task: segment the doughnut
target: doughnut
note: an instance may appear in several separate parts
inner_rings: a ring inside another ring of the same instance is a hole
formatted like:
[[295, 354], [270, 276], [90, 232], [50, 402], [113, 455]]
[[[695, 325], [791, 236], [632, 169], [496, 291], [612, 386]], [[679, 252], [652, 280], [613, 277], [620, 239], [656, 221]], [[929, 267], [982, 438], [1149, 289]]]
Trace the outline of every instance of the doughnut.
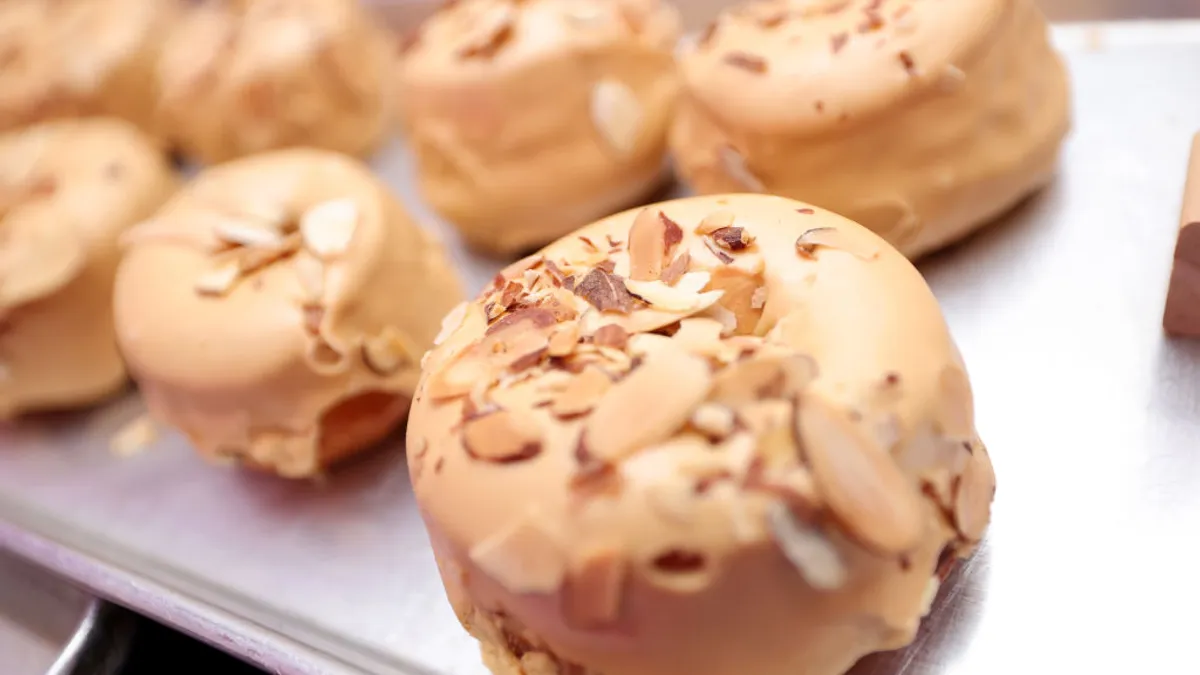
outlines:
[[242, 0], [238, 2], [207, 2], [192, 8], [171, 32], [158, 72], [163, 92], [158, 108], [159, 123], [173, 143], [185, 154], [208, 164], [263, 151], [294, 146], [310, 146], [360, 156], [370, 153], [381, 143], [391, 122], [391, 88], [395, 61], [391, 38], [357, 0]]
[[987, 526], [995, 483], [988, 453], [976, 434], [969, 377], [934, 297], [912, 264], [881, 238], [839, 215], [781, 197], [740, 194], [675, 200], [608, 217], [507, 268], [479, 297], [448, 315], [438, 346], [427, 354], [406, 436], [410, 473], [448, 597], [464, 627], [480, 641], [485, 663], [495, 675], [835, 675], [867, 653], [910, 643], [941, 579], [956, 558], [970, 554]]
[[798, 2], [755, 2], [728, 9], [679, 55], [684, 93], [671, 127], [670, 142], [682, 178], [699, 193], [738, 191], [765, 192], [805, 200], [835, 211], [875, 231], [912, 259], [957, 241], [997, 217], [1053, 178], [1060, 146], [1070, 126], [1069, 96], [1066, 69], [1049, 43], [1047, 23], [1033, 0], [809, 0]]
[[83, 120], [56, 120], [0, 134], [0, 418], [10, 418], [25, 412], [76, 407], [94, 403], [118, 391], [127, 379], [117, 347], [112, 316], [112, 286], [118, 263], [120, 234], [158, 208], [174, 191], [177, 181], [152, 140], [124, 120], [95, 118]]
[[448, 5], [431, 17], [407, 43], [400, 67], [400, 119], [416, 160], [419, 188], [428, 204], [459, 229], [466, 242], [478, 249], [500, 254], [525, 253], [590, 222], [637, 203], [663, 186], [668, 176], [665, 161], [667, 125], [679, 86], [671, 52], [682, 28], [678, 12], [663, 0], [466, 0]]
[[118, 341], [153, 419], [180, 430], [203, 456], [297, 478], [311, 476], [379, 441], [405, 418], [418, 377], [418, 360], [440, 329], [440, 320], [462, 297], [459, 283], [438, 243], [417, 227], [384, 185], [359, 161], [328, 151], [294, 148], [243, 158], [204, 171], [147, 221], [129, 233], [116, 281], [115, 310]]
[[154, 75], [161, 44], [161, 36], [177, 14], [176, 0], [1, 0], [0, 11], [0, 130], [23, 126], [52, 118], [104, 115], [119, 116], [140, 126], [143, 130], [152, 131], [157, 88]]

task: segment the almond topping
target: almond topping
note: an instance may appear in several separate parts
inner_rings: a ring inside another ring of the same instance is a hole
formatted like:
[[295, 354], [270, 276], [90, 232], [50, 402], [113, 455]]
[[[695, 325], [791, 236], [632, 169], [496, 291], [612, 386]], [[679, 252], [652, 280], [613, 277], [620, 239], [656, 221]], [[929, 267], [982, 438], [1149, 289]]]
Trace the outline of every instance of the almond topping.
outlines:
[[306, 301], [313, 302], [318, 302], [322, 299], [324, 292], [324, 267], [319, 260], [306, 256], [297, 256], [293, 262], [294, 270], [296, 274]]
[[612, 386], [612, 381], [608, 374], [597, 367], [589, 366], [569, 381], [563, 389], [551, 404], [551, 412], [560, 417], [573, 417], [591, 411]]
[[735, 363], [716, 374], [711, 398], [715, 401], [736, 407], [749, 402], [765, 399], [791, 398], [805, 388], [816, 377], [817, 367], [812, 358], [805, 355], [794, 354], [785, 356], [770, 356], [758, 355]]
[[585, 423], [585, 437], [592, 455], [602, 461], [616, 461], [667, 438], [687, 422], [693, 409], [706, 398], [712, 377], [705, 361], [680, 352], [660, 350], [648, 354], [641, 366], [634, 370], [605, 396]]
[[441, 345], [446, 339], [462, 325], [467, 314], [468, 310], [468, 303], [464, 301], [455, 306], [442, 320], [439, 332], [434, 341], [435, 346]]
[[692, 414], [691, 423], [696, 430], [703, 434], [711, 441], [716, 442], [724, 439], [734, 432], [735, 425], [735, 414], [730, 408], [714, 403], [705, 403], [697, 408]]
[[472, 419], [466, 422], [463, 429], [463, 443], [468, 453], [475, 459], [499, 463], [507, 463], [528, 460], [537, 456], [542, 452], [541, 431], [536, 421], [507, 410], [499, 410]]
[[628, 155], [634, 151], [642, 131], [644, 113], [642, 106], [635, 93], [626, 85], [614, 79], [605, 79], [595, 85], [591, 95], [590, 111], [593, 124], [607, 145], [621, 155]]
[[250, 247], [278, 247], [282, 241], [282, 237], [277, 231], [263, 227], [233, 222], [221, 222], [214, 227], [214, 234], [221, 241], [231, 245]]
[[561, 545], [553, 535], [532, 515], [527, 515], [501, 529], [471, 548], [468, 556], [485, 573], [513, 593], [554, 593], [561, 587], [566, 571], [566, 558]]
[[628, 343], [630, 335], [622, 326], [614, 324], [607, 324], [597, 329], [593, 335], [593, 344], [602, 347], [608, 347], [619, 350], [624, 350]]
[[800, 522], [784, 503], [774, 503], [767, 513], [768, 521], [773, 536], [785, 556], [796, 568], [809, 585], [819, 591], [834, 591], [846, 584], [848, 573], [840, 555], [832, 543], [816, 530]]
[[513, 9], [505, 6], [501, 6], [485, 18], [483, 29], [457, 52], [462, 59], [488, 59], [492, 58], [511, 41], [514, 31], [513, 20]]
[[377, 374], [383, 376], [387, 376], [414, 362], [413, 350], [405, 336], [395, 328], [388, 326], [379, 334], [371, 338], [364, 340], [362, 347], [363, 359], [368, 368]]
[[693, 272], [684, 275], [674, 286], [669, 286], [661, 281], [626, 281], [627, 290], [648, 303], [654, 309], [670, 312], [691, 313], [701, 311], [713, 305], [720, 299], [722, 291], [700, 292], [711, 280], [711, 275], [706, 272]]
[[641, 211], [635, 218], [629, 234], [630, 280], [647, 281], [659, 279], [674, 247], [682, 240], [682, 229], [662, 211], [648, 208]]
[[548, 345], [548, 355], [552, 357], [566, 357], [574, 352], [579, 341], [580, 333], [580, 328], [578, 323], [573, 322], [559, 325], [550, 337]]
[[577, 283], [574, 289], [574, 293], [581, 297], [599, 310], [625, 314], [629, 313], [633, 307], [633, 300], [625, 282], [620, 276], [596, 267]]
[[758, 56], [744, 52], [732, 52], [725, 55], [723, 61], [727, 64], [750, 72], [756, 74], [764, 74], [767, 70], [767, 64], [766, 60]]
[[732, 226], [736, 217], [733, 212], [725, 210], [719, 210], [711, 213], [704, 217], [695, 229], [695, 234], [706, 235], [714, 233], [718, 230]]
[[765, 306], [768, 292], [766, 286], [761, 286], [753, 292], [751, 299], [751, 309], [761, 309]]
[[691, 260], [689, 251], [683, 251], [661, 274], [660, 280], [668, 286], [673, 286], [688, 272]]
[[796, 248], [801, 257], [808, 259], [815, 259], [817, 250], [823, 247], [848, 253], [864, 260], [873, 260], [878, 257], [879, 251], [868, 244], [855, 240], [849, 235], [836, 228], [828, 227], [821, 227], [807, 230], [796, 240]]
[[723, 249], [734, 251], [740, 251], [745, 249], [753, 243], [755, 238], [746, 232], [744, 228], [738, 227], [726, 227], [713, 231], [711, 235], [714, 242]]
[[219, 267], [204, 273], [197, 279], [194, 285], [195, 291], [201, 295], [208, 296], [223, 296], [231, 290], [241, 273], [240, 266], [236, 261], [226, 263]]
[[323, 259], [338, 256], [346, 252], [357, 228], [360, 212], [352, 199], [339, 199], [321, 203], [307, 210], [300, 219], [300, 229], [304, 245], [313, 255]]

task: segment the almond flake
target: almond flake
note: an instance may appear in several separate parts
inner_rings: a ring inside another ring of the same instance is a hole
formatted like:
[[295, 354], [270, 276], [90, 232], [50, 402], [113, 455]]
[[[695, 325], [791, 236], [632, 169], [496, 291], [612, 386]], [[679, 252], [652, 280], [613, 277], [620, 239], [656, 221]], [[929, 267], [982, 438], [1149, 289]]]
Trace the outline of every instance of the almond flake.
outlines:
[[197, 279], [194, 285], [195, 291], [201, 295], [208, 296], [222, 296], [228, 293], [235, 284], [241, 273], [240, 265], [234, 260], [202, 274]]
[[141, 415], [121, 427], [110, 441], [110, 451], [120, 457], [130, 457], [139, 454], [150, 446], [157, 437], [157, 431], [151, 418], [146, 415]]
[[469, 557], [481, 570], [509, 591], [515, 593], [552, 593], [558, 591], [565, 577], [567, 561], [561, 543], [532, 515], [527, 515], [502, 528], [470, 549]]
[[718, 291], [702, 293], [701, 289], [709, 283], [711, 276], [708, 272], [693, 272], [684, 275], [674, 286], [669, 286], [661, 281], [639, 281], [627, 280], [625, 285], [629, 291], [648, 303], [654, 309], [670, 312], [685, 313], [701, 311], [713, 305], [720, 299], [722, 292]]
[[713, 239], [707, 237], [702, 240], [706, 248], [723, 264], [731, 264], [734, 262], [734, 258], [720, 248]]
[[[563, 613], [570, 627], [580, 629], [595, 629], [615, 622], [619, 618], [624, 585], [628, 571], [628, 562], [616, 548], [601, 547], [583, 554], [580, 561], [568, 568], [567, 583], [563, 596]], [[560, 670], [555, 666], [545, 673], [556, 673]], [[525, 672], [535, 675], [535, 671], [526, 669]]]
[[767, 511], [768, 522], [773, 536], [785, 556], [796, 568], [808, 584], [818, 591], [835, 591], [847, 582], [848, 572], [836, 547], [818, 531], [800, 522], [784, 503], [775, 503]]
[[722, 351], [721, 335], [724, 328], [720, 322], [707, 318], [692, 318], [680, 320], [679, 328], [671, 338], [672, 342], [679, 345], [684, 350], [697, 356], [714, 357]]
[[609, 390], [613, 383], [609, 375], [597, 367], [589, 366], [569, 381], [551, 404], [551, 412], [560, 417], [574, 417], [591, 411]]
[[682, 229], [660, 210], [647, 208], [642, 210], [635, 218], [629, 233], [630, 279], [642, 281], [656, 280], [661, 277], [664, 266], [668, 264], [673, 249], [682, 239]]
[[981, 446], [975, 448], [967, 465], [958, 483], [958, 487], [954, 502], [954, 514], [956, 526], [963, 538], [972, 543], [980, 541], [990, 519], [991, 504], [995, 493], [995, 475], [990, 458], [985, 448]]
[[463, 443], [468, 453], [475, 459], [498, 463], [507, 463], [528, 460], [536, 457], [542, 452], [542, 435], [536, 421], [507, 410], [499, 410], [471, 419], [465, 423], [463, 429]]
[[828, 227], [821, 227], [808, 230], [799, 236], [796, 242], [796, 250], [803, 258], [815, 259], [818, 248], [827, 248], [848, 253], [863, 260], [874, 260], [879, 256], [879, 250], [863, 242], [854, 240], [851, 236], [836, 228]]
[[726, 145], [721, 147], [718, 153], [718, 158], [721, 166], [727, 175], [744, 188], [754, 192], [765, 192], [765, 187], [762, 181], [751, 172], [743, 155], [731, 146]]
[[768, 291], [766, 286], [761, 286], [753, 292], [751, 299], [751, 307], [754, 309], [761, 309], [766, 305]]
[[462, 325], [467, 314], [468, 308], [468, 303], [464, 301], [454, 307], [442, 320], [439, 332], [435, 338], [433, 344], [437, 346], [441, 345], [444, 341]]
[[635, 149], [642, 130], [644, 113], [642, 106], [633, 90], [623, 83], [612, 79], [600, 80], [593, 88], [590, 105], [590, 111], [593, 124], [608, 146], [622, 155], [630, 155]]
[[234, 246], [255, 247], [278, 247], [282, 242], [282, 237], [277, 231], [259, 226], [233, 222], [221, 222], [214, 227], [214, 235], [223, 242]]
[[608, 347], [619, 350], [624, 350], [628, 344], [629, 334], [622, 326], [614, 324], [607, 324], [597, 329], [593, 335], [593, 343], [602, 347]]
[[922, 501], [916, 488], [889, 454], [877, 447], [847, 416], [832, 409], [829, 404], [814, 398], [805, 398], [797, 416], [797, 430], [819, 491], [837, 518], [850, 533], [863, 544], [880, 553], [897, 554], [911, 550], [918, 545], [923, 534], [924, 516]]
[[759, 355], [739, 361], [718, 372], [715, 377], [712, 396], [714, 401], [737, 407], [749, 402], [765, 399], [790, 399], [803, 390], [816, 376], [816, 364], [809, 356], [794, 354], [785, 356]]
[[300, 219], [300, 230], [305, 248], [319, 258], [325, 259], [345, 254], [357, 228], [359, 217], [358, 207], [352, 199], [339, 199], [324, 202], [308, 209]]
[[706, 398], [711, 381], [708, 365], [705, 361], [680, 352], [661, 350], [647, 355], [642, 364], [608, 392], [585, 423], [584, 430], [589, 450], [599, 461], [616, 461], [668, 438], [686, 423], [695, 407]]
[[311, 302], [318, 302], [322, 299], [324, 292], [324, 267], [320, 261], [314, 258], [306, 256], [297, 256], [293, 262], [293, 267], [296, 274], [306, 301]]
[[388, 326], [379, 334], [363, 341], [362, 350], [364, 362], [370, 370], [381, 376], [388, 376], [413, 363], [414, 359], [413, 350], [407, 338], [395, 328]]
[[694, 428], [706, 436], [711, 441], [720, 441], [732, 434], [735, 428], [735, 414], [730, 408], [714, 403], [706, 403], [696, 408], [691, 417], [691, 423]]
[[661, 274], [660, 280], [669, 286], [674, 286], [688, 271], [691, 260], [690, 253], [685, 250], [678, 256], [671, 263]]
[[595, 267], [575, 285], [574, 292], [599, 310], [624, 314], [629, 313], [633, 307], [633, 301], [625, 281], [619, 276]]
[[745, 70], [754, 74], [763, 74], [767, 72], [767, 61], [762, 57], [739, 51], [727, 53], [722, 60], [727, 64]]
[[736, 216], [733, 212], [725, 210], [719, 210], [711, 213], [704, 217], [695, 229], [695, 233], [701, 235], [708, 235], [718, 230], [732, 226], [735, 221]]
[[492, 58], [511, 41], [514, 31], [514, 10], [506, 6], [498, 6], [489, 15], [484, 17], [483, 28], [464, 45], [458, 52], [459, 57], [465, 59], [488, 59]]
[[572, 322], [557, 327], [550, 337], [548, 345], [548, 355], [552, 357], [564, 357], [569, 355], [574, 352], [579, 341], [580, 333], [580, 328], [578, 323]]
[[725, 227], [712, 232], [711, 236], [714, 242], [723, 249], [734, 251], [741, 251], [745, 249], [754, 242], [755, 238], [747, 233], [744, 228], [738, 227]]

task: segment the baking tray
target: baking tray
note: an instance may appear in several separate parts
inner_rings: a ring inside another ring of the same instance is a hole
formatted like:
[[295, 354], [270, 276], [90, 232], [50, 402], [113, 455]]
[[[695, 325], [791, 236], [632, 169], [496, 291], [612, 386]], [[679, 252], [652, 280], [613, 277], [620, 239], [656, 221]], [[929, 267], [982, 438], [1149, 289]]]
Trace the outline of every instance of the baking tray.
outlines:
[[[986, 545], [947, 584], [916, 645], [905, 651], [866, 659], [854, 675], [1009, 675], [1021, 668], [1038, 673], [1185, 672], [1194, 657], [1194, 618], [1200, 592], [1200, 344], [1164, 341], [1159, 328], [1190, 134], [1200, 125], [1200, 23], [1078, 24], [1055, 28], [1055, 38], [1068, 55], [1075, 82], [1076, 122], [1058, 182], [981, 235], [920, 265], [948, 314], [976, 386], [979, 427], [991, 450], [1001, 485]], [[177, 435], [165, 435], [138, 456], [118, 457], [107, 446], [116, 430], [142, 412], [132, 396], [90, 414], [46, 416], [0, 431], [0, 543], [102, 594], [279, 673], [482, 675], [475, 644], [459, 628], [443, 596], [409, 486], [399, 440], [319, 483], [295, 483], [205, 466]], [[430, 226], [455, 241], [411, 192], [412, 167], [398, 145], [383, 154], [376, 167]], [[453, 247], [453, 254], [474, 290], [501, 265]]]
[[123, 663], [132, 633], [133, 619], [122, 611], [114, 608], [56, 577], [10, 555], [0, 554], [0, 673], [7, 675], [113, 675]]

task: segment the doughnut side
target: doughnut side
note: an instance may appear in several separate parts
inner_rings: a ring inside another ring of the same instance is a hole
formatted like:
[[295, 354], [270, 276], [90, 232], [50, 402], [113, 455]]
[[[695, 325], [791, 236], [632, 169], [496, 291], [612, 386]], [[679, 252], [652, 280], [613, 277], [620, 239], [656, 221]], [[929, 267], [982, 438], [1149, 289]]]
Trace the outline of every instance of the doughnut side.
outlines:
[[986, 450], [974, 432], [970, 382], [935, 301], [914, 268], [882, 240], [848, 220], [804, 204], [767, 196], [729, 195], [668, 202], [607, 218], [512, 266], [475, 300], [448, 314], [439, 346], [427, 355], [408, 430], [409, 469], [450, 600], [464, 626], [481, 641], [485, 662], [497, 674], [702, 675], [840, 673], [865, 653], [910, 642], [936, 588], [937, 569], [971, 551], [985, 529], [995, 480]]

